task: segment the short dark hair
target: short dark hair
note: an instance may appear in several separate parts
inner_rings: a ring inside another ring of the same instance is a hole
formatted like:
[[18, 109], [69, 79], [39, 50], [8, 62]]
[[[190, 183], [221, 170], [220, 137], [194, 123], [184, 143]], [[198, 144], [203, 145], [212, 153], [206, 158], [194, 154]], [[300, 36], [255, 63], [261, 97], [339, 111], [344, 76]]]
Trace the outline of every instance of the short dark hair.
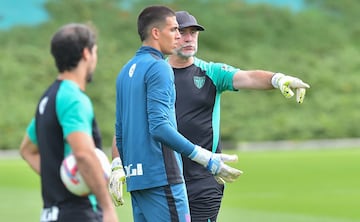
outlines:
[[149, 31], [152, 27], [157, 26], [159, 26], [165, 23], [167, 17], [176, 16], [174, 11], [171, 9], [165, 6], [150, 6], [146, 8], [139, 14], [139, 15], [137, 23], [138, 29], [138, 33], [140, 37], [140, 40], [143, 41], [148, 38]]
[[54, 57], [57, 69], [61, 73], [65, 71], [70, 71], [74, 69], [78, 64], [82, 57], [83, 50], [87, 47], [90, 51], [96, 43], [96, 33], [94, 27], [88, 24], [71, 23], [61, 27], [53, 36], [51, 42], [51, 53]]

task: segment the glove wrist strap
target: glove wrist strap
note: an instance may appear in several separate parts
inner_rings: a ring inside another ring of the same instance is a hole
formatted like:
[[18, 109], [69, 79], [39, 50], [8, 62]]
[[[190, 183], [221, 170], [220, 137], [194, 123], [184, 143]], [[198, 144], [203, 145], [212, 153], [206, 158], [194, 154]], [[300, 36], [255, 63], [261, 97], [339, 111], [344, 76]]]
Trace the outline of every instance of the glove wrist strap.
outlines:
[[197, 145], [195, 145], [195, 149], [193, 151], [188, 157], [192, 160], [206, 167], [208, 166], [208, 163], [213, 153]]
[[274, 73], [274, 74], [271, 79], [271, 82], [274, 88], [279, 88], [279, 82], [280, 78], [284, 77], [285, 75], [281, 73]]
[[206, 169], [214, 175], [215, 175], [219, 172], [216, 172], [219, 170], [219, 166], [218, 166], [215, 164], [213, 163], [217, 160], [214, 160], [214, 155], [212, 154], [206, 167]]
[[119, 158], [121, 157], [117, 157], [115, 158], [114, 158], [111, 164], [111, 170], [114, 171], [120, 169], [122, 169], [123, 168], [121, 159]]

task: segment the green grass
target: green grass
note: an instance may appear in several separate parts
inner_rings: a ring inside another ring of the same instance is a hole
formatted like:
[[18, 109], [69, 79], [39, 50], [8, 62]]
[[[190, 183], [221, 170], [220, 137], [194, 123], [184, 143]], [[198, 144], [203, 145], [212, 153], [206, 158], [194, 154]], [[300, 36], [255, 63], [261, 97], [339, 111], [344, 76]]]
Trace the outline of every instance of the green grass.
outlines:
[[360, 205], [360, 185], [359, 174], [360, 166], [358, 162], [360, 155], [360, 149], [346, 149], [342, 150], [282, 151], [239, 153], [240, 159], [238, 166], [244, 171], [244, 175], [235, 183], [227, 185], [220, 216], [220, 221], [230, 221], [229, 218], [240, 218], [235, 221], [266, 221], [317, 222], [347, 222], [360, 220], [358, 209]]
[[[238, 163], [232, 165], [241, 169], [245, 172], [237, 182], [227, 184], [218, 221], [223, 222], [233, 221], [258, 222], [351, 222], [360, 221], [360, 215], [358, 211], [360, 204], [360, 182], [359, 178], [360, 166], [358, 162], [360, 158], [360, 149], [352, 149], [347, 149], [282, 151], [238, 152], [240, 158]], [[41, 207], [41, 200], [38, 176], [33, 173], [23, 160], [17, 159], [2, 159], [0, 161], [0, 195], [3, 199], [0, 203], [0, 221], [38, 221]], [[125, 206], [116, 208], [121, 221], [132, 222], [131, 205], [128, 192], [125, 197], [126, 202]], [[232, 153], [236, 151], [226, 151]]]

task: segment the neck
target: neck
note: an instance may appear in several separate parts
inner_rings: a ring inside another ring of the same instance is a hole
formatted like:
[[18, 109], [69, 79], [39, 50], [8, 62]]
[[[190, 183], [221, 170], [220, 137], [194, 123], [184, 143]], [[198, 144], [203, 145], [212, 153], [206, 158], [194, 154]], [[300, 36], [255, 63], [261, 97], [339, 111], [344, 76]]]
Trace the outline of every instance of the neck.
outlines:
[[58, 79], [61, 80], [68, 80], [72, 81], [77, 84], [82, 91], [85, 91], [86, 85], [86, 81], [84, 77], [80, 75], [81, 74], [75, 71], [66, 71], [58, 75]]
[[169, 64], [174, 68], [184, 68], [189, 66], [193, 64], [194, 62], [194, 58], [193, 56], [189, 57], [186, 58], [175, 55], [170, 55], [168, 59]]
[[161, 49], [158, 43], [154, 41], [146, 40], [148, 41], [144, 41], [142, 45], [142, 46], [146, 46], [151, 47], [163, 53], [161, 50]]

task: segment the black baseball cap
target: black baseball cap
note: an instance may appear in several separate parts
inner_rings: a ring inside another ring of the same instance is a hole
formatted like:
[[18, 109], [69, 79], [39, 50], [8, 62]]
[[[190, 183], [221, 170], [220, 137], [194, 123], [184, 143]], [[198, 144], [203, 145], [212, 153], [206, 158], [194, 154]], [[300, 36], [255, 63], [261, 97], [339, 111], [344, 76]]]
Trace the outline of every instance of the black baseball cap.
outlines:
[[179, 25], [179, 29], [181, 29], [189, 27], [194, 27], [199, 31], [203, 31], [205, 30], [204, 27], [198, 24], [196, 18], [190, 14], [186, 11], [180, 11], [176, 12], [176, 18]]

